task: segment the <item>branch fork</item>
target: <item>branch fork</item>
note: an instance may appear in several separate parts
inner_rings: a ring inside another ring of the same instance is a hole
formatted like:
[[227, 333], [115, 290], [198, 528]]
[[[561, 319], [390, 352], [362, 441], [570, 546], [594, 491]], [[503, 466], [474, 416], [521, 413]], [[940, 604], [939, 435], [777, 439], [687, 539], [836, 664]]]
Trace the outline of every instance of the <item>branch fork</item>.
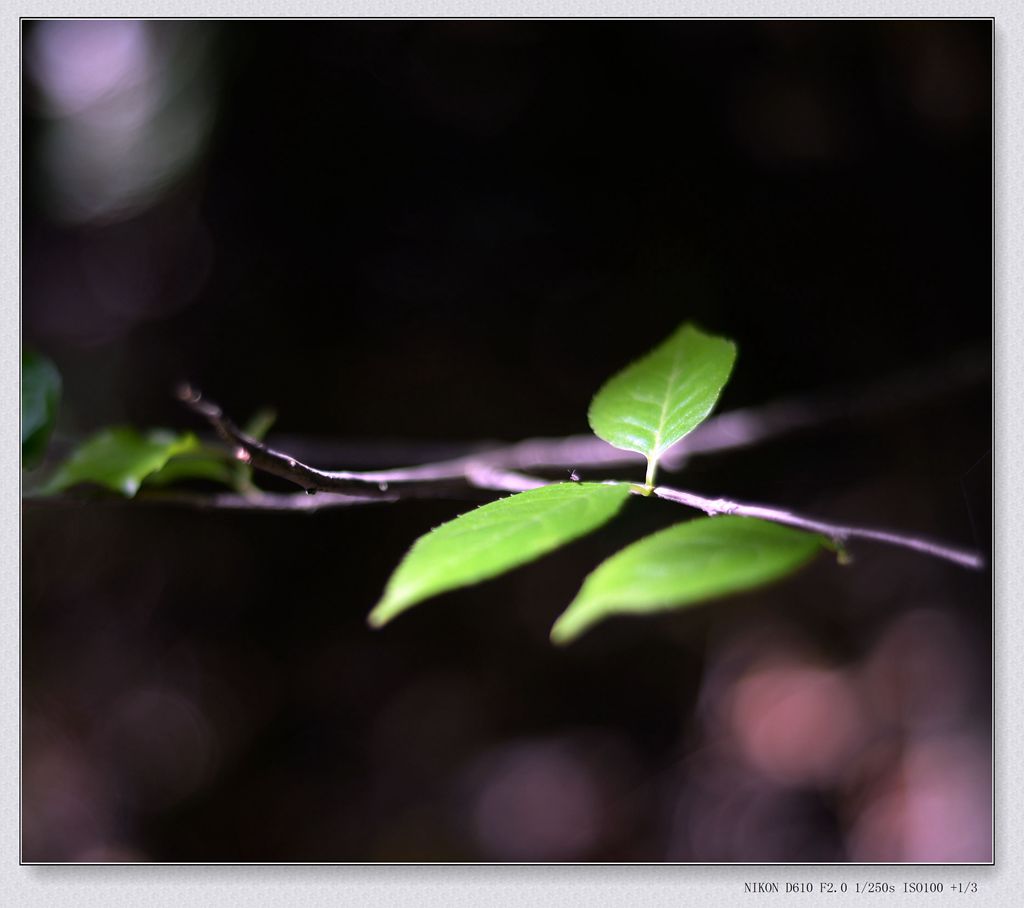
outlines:
[[[553, 440], [530, 440], [509, 446], [496, 447], [474, 455], [403, 468], [365, 472], [325, 471], [309, 466], [290, 455], [274, 449], [241, 431], [223, 412], [221, 408], [190, 385], [180, 386], [177, 397], [192, 411], [206, 420], [221, 439], [232, 447], [236, 458], [262, 471], [294, 483], [309, 493], [320, 492], [333, 493], [323, 501], [312, 502], [306, 495], [262, 494], [253, 497], [223, 495], [220, 506], [256, 509], [313, 511], [323, 507], [393, 501], [414, 497], [450, 497], [464, 487], [516, 493], [549, 485], [551, 481], [523, 471], [532, 468], [562, 468], [633, 463], [638, 457], [616, 449], [593, 436]], [[986, 563], [980, 553], [943, 544], [923, 538], [889, 531], [840, 525], [804, 517], [782, 509], [720, 498], [709, 498], [687, 491], [659, 485], [645, 493], [713, 515], [734, 514], [785, 524], [824, 536], [841, 549], [850, 539], [862, 539], [904, 547], [975, 570], [981, 570]], [[683, 459], [678, 453], [669, 459], [674, 467]], [[731, 413], [717, 419], [736, 421]], [[166, 495], [161, 500], [176, 500]]]

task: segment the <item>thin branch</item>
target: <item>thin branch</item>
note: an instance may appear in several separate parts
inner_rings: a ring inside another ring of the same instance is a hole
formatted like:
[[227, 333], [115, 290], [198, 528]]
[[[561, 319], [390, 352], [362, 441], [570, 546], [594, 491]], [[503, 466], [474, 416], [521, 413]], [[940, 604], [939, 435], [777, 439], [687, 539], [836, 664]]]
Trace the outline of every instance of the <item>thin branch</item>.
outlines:
[[193, 508], [240, 511], [313, 512], [325, 509], [400, 501], [398, 494], [368, 496], [338, 493], [319, 495], [312, 495], [304, 492], [288, 493], [259, 492], [254, 494], [226, 493], [204, 493], [184, 491], [147, 490], [143, 489], [132, 500], [143, 504], [180, 506]]
[[204, 399], [200, 391], [184, 384], [178, 390], [178, 397], [194, 412], [207, 420], [221, 439], [234, 448], [234, 456], [239, 460], [250, 465], [254, 468], [290, 481], [309, 492], [326, 491], [342, 493], [356, 492], [368, 495], [386, 495], [387, 483], [369, 483], [362, 479], [353, 479], [344, 474], [328, 474], [308, 466], [287, 454], [275, 450], [243, 432], [227, 417], [216, 403]]
[[704, 511], [708, 515], [730, 514], [751, 517], [788, 525], [826, 536], [834, 543], [841, 545], [852, 539], [865, 539], [908, 548], [976, 570], [982, 569], [985, 564], [984, 558], [977, 552], [944, 545], [922, 538], [889, 531], [838, 525], [804, 517], [782, 509], [738, 502], [721, 498], [711, 499], [689, 492], [667, 487], [655, 487], [652, 493], [658, 497]]
[[511, 471], [498, 470], [485, 465], [477, 465], [467, 470], [466, 481], [462, 495], [449, 483], [418, 483], [370, 495], [335, 493], [314, 495], [307, 492], [293, 493], [272, 493], [260, 491], [254, 494], [221, 493], [210, 495], [199, 493], [156, 490], [140, 492], [135, 498], [155, 504], [178, 504], [188, 506], [220, 508], [247, 511], [279, 511], [310, 512], [348, 506], [396, 502], [410, 498], [435, 498], [448, 499], [480, 497], [479, 493], [467, 495], [465, 487], [482, 491], [522, 492], [549, 484], [547, 480]]
[[[317, 510], [325, 506], [392, 501], [408, 497], [450, 497], [455, 487], [467, 485], [482, 489], [517, 492], [548, 485], [550, 481], [504, 467], [510, 463], [538, 467], [580, 462], [580, 458], [566, 459], [566, 454], [579, 454], [582, 446], [578, 437], [555, 441], [533, 440], [504, 448], [430, 464], [397, 469], [362, 472], [321, 471], [242, 433], [214, 402], [204, 400], [198, 391], [187, 386], [179, 390], [179, 397], [195, 412], [207, 419], [221, 437], [236, 448], [236, 456], [256, 468], [288, 480], [309, 491], [334, 493], [324, 502], [299, 503], [309, 496], [220, 496], [224, 507], [279, 510]], [[655, 487], [655, 496], [703, 511], [709, 515], [726, 514], [754, 517], [818, 533], [841, 545], [855, 537], [905, 547], [973, 569], [982, 569], [985, 560], [979, 553], [937, 543], [922, 538], [894, 532], [826, 523], [777, 508], [743, 503], [720, 498], [713, 499], [669, 487]], [[732, 414], [734, 432], [744, 425], [742, 414]], [[621, 453], [602, 442], [610, 452]], [[747, 424], [747, 438], [754, 430]], [[794, 414], [791, 423], [800, 421]]]
[[240, 430], [223, 412], [217, 404], [204, 398], [198, 390], [186, 385], [178, 389], [178, 396], [191, 410], [206, 419], [222, 439], [234, 448], [236, 458], [258, 469], [294, 483], [309, 492], [347, 493], [393, 500], [392, 487], [400, 487], [404, 495], [414, 495], [421, 490], [432, 496], [437, 496], [439, 484], [469, 485], [477, 488], [517, 492], [547, 484], [545, 480], [526, 475], [482, 454], [405, 468], [367, 472], [324, 471], [305, 464], [289, 454], [275, 450]]
[[65, 492], [60, 495], [25, 495], [22, 500], [26, 508], [35, 510], [86, 507], [109, 507], [166, 506], [218, 511], [314, 513], [320, 511], [363, 505], [392, 503], [413, 499], [479, 500], [488, 491], [518, 492], [545, 485], [546, 481], [517, 474], [505, 473], [487, 478], [481, 476], [479, 485], [463, 485], [461, 492], [446, 484], [431, 486], [424, 484], [413, 489], [368, 495], [336, 493], [311, 494], [307, 492], [286, 493], [258, 491], [254, 493], [218, 492], [210, 493], [187, 490], [141, 489], [132, 499], [120, 495]]

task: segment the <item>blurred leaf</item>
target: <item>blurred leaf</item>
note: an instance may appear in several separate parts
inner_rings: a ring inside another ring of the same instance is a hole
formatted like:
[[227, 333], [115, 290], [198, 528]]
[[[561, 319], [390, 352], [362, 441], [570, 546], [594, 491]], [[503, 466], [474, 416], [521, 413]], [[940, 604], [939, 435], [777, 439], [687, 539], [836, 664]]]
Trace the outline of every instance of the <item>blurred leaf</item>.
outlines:
[[33, 351], [24, 350], [22, 356], [21, 409], [22, 413], [22, 463], [24, 469], [31, 469], [42, 460], [56, 420], [61, 391], [61, 377], [55, 365], [47, 358]]
[[182, 481], [199, 479], [211, 481], [235, 488], [237, 478], [234, 467], [235, 462], [227, 453], [215, 449], [205, 448], [195, 453], [187, 453], [174, 456], [161, 468], [144, 479], [144, 486], [165, 486]]
[[[219, 483], [244, 494], [256, 490], [252, 481], [253, 473], [250, 465], [238, 460], [225, 448], [200, 445], [196, 450], [173, 456], [162, 468], [148, 476], [144, 481], [145, 486], [166, 486], [178, 482], [198, 479]], [[276, 413], [268, 408], [256, 413], [243, 429], [246, 434], [261, 441], [276, 419]]]
[[162, 430], [153, 430], [144, 435], [131, 428], [116, 427], [102, 430], [83, 443], [58, 470], [42, 490], [46, 494], [58, 492], [81, 483], [97, 484], [129, 497], [134, 496], [143, 480], [162, 469], [173, 456], [200, 449], [199, 440], [191, 433], [175, 434]]
[[792, 572], [812, 558], [827, 543], [822, 537], [781, 525], [745, 517], [723, 516], [697, 519], [671, 527], [639, 541], [610, 557], [589, 575], [575, 599], [555, 623], [551, 635], [554, 642], [561, 644], [570, 642], [599, 621], [614, 614], [644, 614], [692, 604], [764, 584]]
[[736, 348], [732, 341], [704, 333], [691, 324], [684, 324], [668, 340], [612, 377], [595, 395], [588, 411], [589, 425], [598, 436], [618, 448], [643, 454], [648, 460], [647, 485], [652, 484], [657, 461], [663, 452], [691, 431], [708, 416], [728, 379], [735, 360]]
[[372, 626], [381, 626], [416, 603], [443, 592], [491, 578], [530, 561], [599, 527], [616, 515], [628, 496], [628, 486], [573, 482], [551, 485], [520, 493], [482, 506], [438, 527], [417, 540], [389, 580], [383, 596], [368, 618]]

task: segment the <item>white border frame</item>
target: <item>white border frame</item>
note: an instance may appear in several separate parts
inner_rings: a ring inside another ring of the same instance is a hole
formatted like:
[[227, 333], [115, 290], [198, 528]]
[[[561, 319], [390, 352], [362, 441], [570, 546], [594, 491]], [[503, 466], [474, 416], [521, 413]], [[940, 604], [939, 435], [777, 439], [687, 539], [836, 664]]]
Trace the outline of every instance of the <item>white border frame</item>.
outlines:
[[[221, 905], [357, 905], [361, 906], [562, 905], [730, 905], [755, 902], [843, 905], [870, 901], [887, 905], [950, 902], [950, 895], [902, 894], [902, 881], [978, 882], [977, 896], [955, 894], [951, 898], [970, 905], [1007, 905], [1024, 899], [1019, 809], [1022, 785], [1013, 756], [1024, 751], [1024, 735], [1012, 705], [1018, 702], [1023, 647], [1021, 561], [1008, 560], [1022, 534], [1022, 506], [1008, 465], [1022, 462], [1022, 314], [1009, 303], [1024, 287], [1024, 226], [1010, 223], [1009, 213], [1024, 211], [1022, 146], [1024, 142], [1024, 5], [1018, 0], [994, 0], [984, 7], [971, 1], [842, 3], [724, 0], [717, 2], [595, 2], [577, 6], [563, 2], [431, 2], [346, 0], [345, 4], [252, 0], [182, 0], [141, 5], [83, 0], [78, 3], [5, 3], [0, 26], [0, 46], [14, 51], [20, 44], [21, 18], [103, 16], [190, 18], [305, 17], [607, 17], [894, 18], [995, 17], [994, 52], [994, 342], [995, 490], [993, 560], [998, 562], [994, 591], [994, 714], [995, 788], [1001, 798], [995, 814], [995, 865], [488, 865], [432, 866], [285, 865], [19, 866], [19, 668], [18, 609], [20, 600], [18, 442], [20, 298], [20, 136], [17, 125], [6, 135], [0, 154], [0, 176], [5, 212], [0, 272], [9, 303], [0, 309], [0, 334], [6, 380], [0, 381], [0, 411], [11, 442], [0, 447], [3, 508], [0, 543], [5, 554], [0, 571], [0, 601], [5, 612], [0, 690], [0, 806], [2, 810], [0, 891], [18, 906]], [[846, 895], [745, 895], [744, 882], [847, 882]], [[0, 106], [7, 124], [19, 124], [20, 54], [5, 52]], [[897, 883], [897, 895], [855, 895], [852, 884], [877, 880]]]

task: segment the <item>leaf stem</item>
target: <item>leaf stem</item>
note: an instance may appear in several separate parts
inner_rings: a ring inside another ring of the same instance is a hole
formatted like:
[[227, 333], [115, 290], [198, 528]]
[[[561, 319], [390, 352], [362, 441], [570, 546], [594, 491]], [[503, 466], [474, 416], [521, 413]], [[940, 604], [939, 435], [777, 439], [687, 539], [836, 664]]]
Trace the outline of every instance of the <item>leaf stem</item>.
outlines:
[[647, 460], [647, 467], [645, 479], [645, 486], [648, 491], [644, 494], [649, 495], [654, 488], [654, 483], [658, 462], [656, 457], [649, 457]]
[[[420, 466], [360, 473], [322, 471], [302, 463], [287, 453], [274, 450], [238, 429], [217, 406], [189, 387], [179, 391], [182, 401], [211, 424], [221, 437], [235, 448], [235, 456], [256, 468], [292, 482], [309, 491], [342, 493], [314, 498], [304, 495], [221, 496], [208, 503], [215, 507], [255, 510], [296, 510], [309, 511], [345, 504], [364, 504], [422, 497], [457, 497], [465, 494], [466, 487], [516, 492], [548, 484], [548, 480], [504, 467], [504, 457], [513, 451], [518, 455], [512, 462], [521, 469], [525, 460], [516, 446]], [[712, 499], [679, 489], [653, 485], [658, 460], [648, 460], [646, 485], [630, 484], [631, 490], [646, 497], [652, 495], [704, 511], [708, 514], [735, 514], [786, 524], [821, 534], [839, 546], [851, 539], [864, 539], [905, 547], [973, 569], [983, 569], [986, 560], [980, 553], [939, 544], [927, 539], [881, 530], [830, 524], [779, 509], [718, 498]], [[153, 501], [200, 506], [207, 503], [188, 493], [147, 496]], [[550, 465], [544, 459], [534, 465]]]

